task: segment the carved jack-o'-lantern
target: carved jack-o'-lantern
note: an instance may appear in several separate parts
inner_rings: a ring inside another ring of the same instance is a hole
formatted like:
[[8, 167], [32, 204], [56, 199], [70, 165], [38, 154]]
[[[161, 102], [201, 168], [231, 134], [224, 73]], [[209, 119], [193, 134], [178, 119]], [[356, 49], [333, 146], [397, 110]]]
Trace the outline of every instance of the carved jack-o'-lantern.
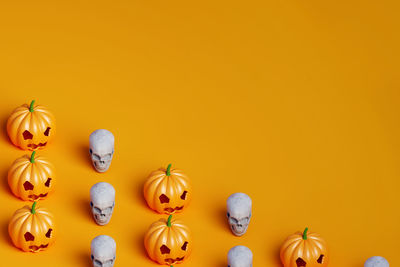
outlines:
[[188, 205], [191, 199], [192, 189], [191, 183], [189, 179], [181, 170], [171, 169], [171, 164], [169, 164], [166, 170], [162, 168], [150, 174], [150, 175], [144, 186], [144, 196], [150, 208], [160, 213], [169, 214], [179, 213]]
[[15, 195], [23, 200], [28, 200], [33, 201], [46, 198], [54, 189], [55, 173], [54, 166], [43, 157], [39, 156], [35, 157], [35, 151], [33, 151], [30, 157], [27, 155], [17, 159], [10, 168], [8, 174], [8, 181], [10, 188], [14, 195]]
[[47, 211], [47, 209], [36, 206], [37, 202], [34, 202], [32, 207], [26, 206], [16, 211], [10, 221], [8, 229], [11, 239], [15, 246], [26, 252], [38, 252], [47, 249], [55, 240], [55, 227], [53, 215]]
[[33, 100], [30, 105], [24, 104], [13, 111], [7, 122], [7, 132], [13, 144], [25, 150], [36, 150], [45, 148], [48, 143], [52, 140], [55, 134], [55, 121], [54, 117], [46, 107], [39, 105], [35, 105]]
[[171, 265], [181, 263], [190, 255], [192, 247], [192, 240], [191, 233], [188, 227], [178, 220], [171, 220], [173, 215], [170, 215], [168, 220], [162, 219], [152, 224], [145, 235], [144, 244], [148, 254], [151, 259], [163, 265]]
[[329, 257], [326, 243], [318, 234], [309, 232], [307, 227], [303, 233], [298, 232], [288, 237], [284, 243], [281, 248], [280, 255], [282, 263], [284, 267], [324, 267], [328, 266], [328, 259]]

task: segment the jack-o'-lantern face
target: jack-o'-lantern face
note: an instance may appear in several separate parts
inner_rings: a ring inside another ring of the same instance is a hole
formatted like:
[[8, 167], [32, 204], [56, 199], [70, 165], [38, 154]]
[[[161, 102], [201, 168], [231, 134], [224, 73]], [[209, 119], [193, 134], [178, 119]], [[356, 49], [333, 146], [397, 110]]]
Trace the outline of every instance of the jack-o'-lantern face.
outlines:
[[284, 267], [326, 267], [328, 264], [328, 257], [329, 257], [326, 243], [318, 234], [309, 232], [307, 227], [303, 233], [298, 232], [288, 237], [287, 239], [281, 247], [280, 256]]
[[166, 170], [162, 168], [150, 174], [150, 175], [144, 186], [144, 196], [150, 208], [160, 213], [169, 214], [180, 213], [190, 203], [192, 191], [191, 183], [188, 177], [180, 170], [171, 170], [171, 164], [169, 164]]
[[14, 195], [24, 200], [34, 201], [46, 198], [50, 193], [54, 191], [55, 179], [55, 175], [54, 166], [42, 156], [35, 156], [36, 151], [33, 151], [30, 157], [26, 155], [16, 160], [11, 167], [8, 173], [8, 181], [10, 188]]
[[144, 241], [146, 249], [150, 258], [160, 264], [167, 265], [171, 265], [181, 263], [190, 255], [192, 247], [192, 239], [190, 230], [181, 221], [175, 220], [172, 221], [172, 215], [170, 215], [168, 220], [162, 219], [152, 224], [145, 236], [145, 240]]
[[36, 202], [34, 202], [32, 207], [26, 206], [16, 211], [9, 224], [9, 234], [15, 246], [26, 252], [38, 252], [47, 249], [55, 240], [55, 227], [53, 215], [44, 208], [36, 207]]
[[7, 132], [13, 144], [25, 150], [39, 150], [45, 148], [52, 139], [55, 133], [55, 121], [54, 117], [46, 107], [34, 104], [33, 100], [30, 105], [25, 104], [13, 111], [7, 122]]

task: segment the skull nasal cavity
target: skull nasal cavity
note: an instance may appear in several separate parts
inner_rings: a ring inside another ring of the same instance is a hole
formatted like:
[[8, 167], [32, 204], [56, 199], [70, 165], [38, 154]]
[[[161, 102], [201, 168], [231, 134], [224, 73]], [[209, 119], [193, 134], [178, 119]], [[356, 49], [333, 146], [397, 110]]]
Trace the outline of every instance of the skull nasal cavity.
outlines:
[[25, 240], [28, 241], [34, 241], [34, 237], [30, 232], [26, 232], [24, 235]]
[[299, 257], [296, 261], [297, 267], [307, 266], [306, 265], [306, 263], [303, 259]]
[[33, 135], [27, 130], [25, 130], [22, 135], [23, 135], [24, 140], [32, 139], [33, 137]]
[[170, 249], [165, 245], [162, 245], [160, 248], [161, 253], [164, 254], [169, 254], [170, 253]]
[[186, 251], [188, 243], [187, 241], [182, 245], [181, 249], [185, 251]]
[[161, 203], [169, 203], [170, 199], [164, 194], [161, 194], [159, 198]]
[[46, 187], [49, 187], [50, 185], [50, 181], [53, 179], [49, 178], [48, 178], [45, 184]]
[[183, 200], [185, 200], [186, 199], [187, 191], [184, 191], [180, 198]]
[[34, 186], [28, 181], [26, 181], [23, 185], [25, 190], [28, 191], [29, 190], [33, 190], [34, 188]]
[[321, 254], [318, 259], [317, 262], [320, 264], [322, 264], [324, 255], [322, 254]]
[[52, 229], [50, 228], [47, 232], [45, 236], [48, 238], [52, 237], [51, 236]]
[[49, 127], [47, 127], [46, 131], [44, 133], [45, 136], [49, 136], [49, 133], [51, 128]]

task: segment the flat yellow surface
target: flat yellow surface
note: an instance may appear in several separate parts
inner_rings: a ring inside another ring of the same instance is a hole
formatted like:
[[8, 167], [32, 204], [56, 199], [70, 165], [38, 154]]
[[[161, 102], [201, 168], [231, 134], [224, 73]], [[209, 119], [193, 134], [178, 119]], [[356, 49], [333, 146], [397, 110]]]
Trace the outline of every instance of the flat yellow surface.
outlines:
[[[280, 266], [278, 249], [287, 236], [306, 227], [321, 234], [331, 247], [331, 267], [362, 267], [366, 258], [375, 255], [385, 256], [392, 266], [400, 266], [399, 246], [400, 232], [399, 194], [400, 182], [400, 144], [399, 1], [252, 1], [74, 1], [3, 1], [0, 5], [0, 174], [0, 248], [1, 266], [60, 267], [90, 267], [90, 240], [101, 233], [111, 235], [117, 242], [117, 266], [156, 266], [146, 255], [143, 246], [143, 236], [149, 225], [162, 217], [148, 209], [142, 196], [142, 186], [149, 172], [171, 162], [192, 177], [194, 189], [193, 203], [179, 217], [191, 227], [195, 238], [193, 254], [182, 267], [226, 266], [226, 255], [231, 246], [247, 245], [254, 252], [254, 266]], [[36, 254], [21, 252], [12, 246], [7, 231], [8, 222], [15, 210], [26, 204], [13, 196], [8, 189], [6, 174], [13, 161], [25, 153], [11, 145], [5, 131], [5, 123], [13, 109], [32, 99], [50, 108], [57, 119], [58, 134], [54, 143], [41, 153], [54, 163], [58, 172], [56, 193], [40, 204], [52, 210], [58, 221], [58, 240], [48, 251]], [[230, 194], [239, 191], [249, 194], [254, 202], [253, 218], [247, 234], [239, 239], [231, 234], [225, 220], [225, 201]], [[98, 181], [111, 182], [117, 190], [116, 209], [110, 224], [103, 227], [95, 225], [89, 210], [89, 188]], [[88, 136], [96, 128], [107, 128], [116, 135], [116, 149], [111, 168], [106, 174], [95, 173], [88, 154]]]

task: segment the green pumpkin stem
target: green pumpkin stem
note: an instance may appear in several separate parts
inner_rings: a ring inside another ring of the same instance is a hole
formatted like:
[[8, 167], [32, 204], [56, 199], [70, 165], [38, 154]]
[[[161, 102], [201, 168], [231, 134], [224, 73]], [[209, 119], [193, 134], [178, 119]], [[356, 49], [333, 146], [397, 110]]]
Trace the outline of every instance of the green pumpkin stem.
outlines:
[[30, 104], [29, 111], [32, 112], [34, 111], [34, 106], [33, 108], [35, 101], [36, 100], [32, 100]]
[[303, 240], [307, 240], [307, 235], [308, 227], [306, 227], [303, 233], [303, 237], [302, 235]]
[[171, 227], [171, 222], [172, 216], [171, 214], [168, 218], [167, 222], [167, 226], [170, 227]]
[[36, 201], [32, 204], [31, 213], [34, 214], [36, 213], [36, 210], [35, 210], [37, 202]]
[[30, 160], [31, 163], [35, 163], [35, 155], [36, 151], [33, 151], [31, 155]]
[[170, 171], [172, 164], [169, 164], [166, 171], [166, 175], [169, 176], [171, 175]]

